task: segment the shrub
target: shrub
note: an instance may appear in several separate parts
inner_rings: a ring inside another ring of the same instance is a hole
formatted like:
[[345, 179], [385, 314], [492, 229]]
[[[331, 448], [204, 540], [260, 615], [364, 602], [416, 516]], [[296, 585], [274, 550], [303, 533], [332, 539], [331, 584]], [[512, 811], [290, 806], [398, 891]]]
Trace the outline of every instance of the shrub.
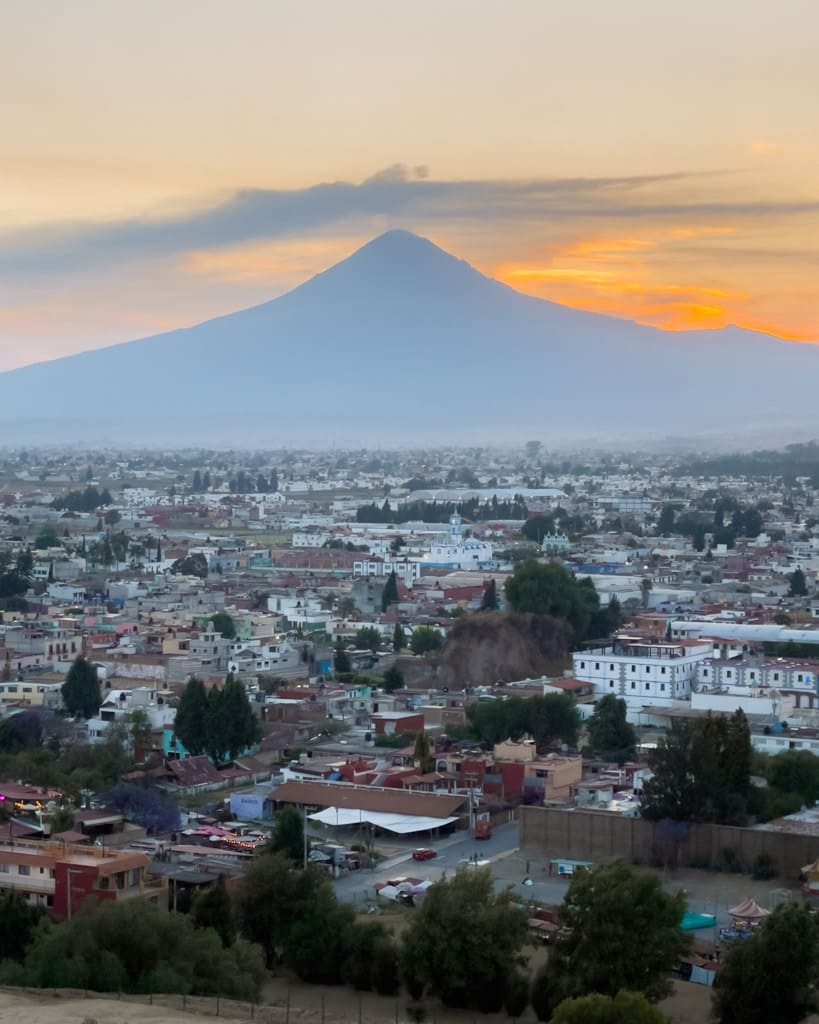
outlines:
[[776, 862], [772, 856], [764, 852], [762, 852], [757, 855], [752, 864], [751, 871], [752, 877], [756, 880], [768, 880], [776, 877], [778, 872]]

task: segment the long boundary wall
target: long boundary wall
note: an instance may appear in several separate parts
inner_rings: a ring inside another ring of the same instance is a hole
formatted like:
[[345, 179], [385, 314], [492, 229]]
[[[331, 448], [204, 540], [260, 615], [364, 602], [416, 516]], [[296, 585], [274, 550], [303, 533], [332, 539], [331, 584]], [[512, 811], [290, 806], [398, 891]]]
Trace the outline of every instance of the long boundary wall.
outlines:
[[732, 850], [745, 870], [749, 870], [758, 855], [764, 853], [772, 858], [779, 876], [790, 881], [796, 881], [802, 866], [811, 863], [819, 857], [819, 836], [767, 830], [705, 824], [678, 825], [670, 828], [667, 823], [656, 823], [604, 812], [525, 806], [521, 808], [521, 847], [541, 851], [552, 857], [563, 857], [600, 863], [623, 858], [637, 864], [667, 865], [677, 867], [705, 867], [720, 861], [725, 850]]

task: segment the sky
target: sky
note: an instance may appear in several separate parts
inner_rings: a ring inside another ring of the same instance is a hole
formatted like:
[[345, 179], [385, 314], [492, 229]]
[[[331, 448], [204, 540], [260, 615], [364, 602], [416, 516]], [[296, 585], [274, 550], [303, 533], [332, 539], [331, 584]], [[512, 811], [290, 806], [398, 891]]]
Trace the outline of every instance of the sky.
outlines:
[[819, 5], [813, 0], [687, 0], [686, 4], [600, 0], [562, 4], [539, 0], [344, 0], [129, 0], [10, 0], [0, 12], [0, 370], [184, 326], [281, 295], [390, 227], [414, 230], [522, 292], [676, 331], [736, 324], [796, 341], [819, 341], [819, 60]]

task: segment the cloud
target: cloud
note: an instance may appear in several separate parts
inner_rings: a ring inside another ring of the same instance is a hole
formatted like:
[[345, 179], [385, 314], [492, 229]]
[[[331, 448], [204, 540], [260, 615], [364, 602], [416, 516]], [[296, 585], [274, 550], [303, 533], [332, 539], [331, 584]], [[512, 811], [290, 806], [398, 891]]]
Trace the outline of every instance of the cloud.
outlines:
[[585, 178], [476, 181], [443, 181], [430, 178], [427, 167], [395, 164], [358, 183], [332, 182], [295, 190], [247, 189], [215, 200], [203, 208], [96, 223], [88, 222], [58, 224], [0, 234], [0, 276], [59, 275], [142, 260], [174, 257], [187, 252], [293, 237], [357, 222], [361, 225], [396, 223], [486, 222], [549, 223], [571, 219], [652, 218], [719, 219], [819, 212], [819, 201], [758, 200], [706, 202], [679, 194], [695, 185], [698, 177], [681, 174]]

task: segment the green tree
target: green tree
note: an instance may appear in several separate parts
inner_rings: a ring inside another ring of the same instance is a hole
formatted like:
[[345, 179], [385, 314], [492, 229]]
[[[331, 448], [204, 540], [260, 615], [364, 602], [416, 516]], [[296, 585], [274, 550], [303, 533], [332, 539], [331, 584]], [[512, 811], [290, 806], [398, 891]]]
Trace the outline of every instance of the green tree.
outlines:
[[22, 982], [33, 986], [86, 988], [101, 991], [172, 993], [230, 996], [247, 1000], [256, 998], [265, 975], [261, 950], [239, 941], [226, 949], [214, 929], [197, 927], [190, 916], [159, 909], [142, 900], [118, 900], [84, 908], [71, 919], [55, 926], [39, 929], [25, 959]]
[[383, 679], [383, 687], [388, 694], [404, 687], [405, 683], [403, 673], [397, 667], [392, 666], [385, 671]]
[[819, 758], [807, 751], [801, 750], [787, 750], [768, 759], [766, 775], [769, 785], [783, 792], [797, 794], [805, 805], [813, 807], [819, 800]]
[[517, 697], [507, 700], [479, 701], [467, 706], [466, 715], [470, 730], [483, 746], [489, 747], [508, 739], [519, 740], [529, 731], [529, 714], [526, 701]]
[[420, 774], [425, 774], [433, 772], [435, 764], [434, 757], [431, 752], [429, 737], [425, 731], [421, 731], [416, 735], [413, 754], [413, 761], [417, 763]]
[[351, 672], [351, 663], [348, 655], [341, 640], [339, 640], [336, 645], [334, 652], [334, 670], [336, 674], [344, 674]]
[[381, 632], [375, 627], [362, 627], [356, 632], [355, 639], [355, 646], [362, 651], [368, 649], [375, 653], [382, 644], [382, 639]]
[[30, 546], [18, 555], [16, 562], [16, 572], [18, 576], [27, 581], [31, 581], [34, 567], [34, 560], [32, 551]]
[[496, 582], [494, 578], [491, 578], [485, 588], [481, 600], [480, 611], [493, 611], [498, 610], [499, 605], [497, 593]]
[[563, 1001], [556, 1009], [550, 1020], [550, 1024], [672, 1024], [671, 1019], [648, 1001], [643, 994], [638, 992], [620, 991], [613, 997], [607, 995], [593, 994]]
[[432, 627], [421, 625], [413, 629], [410, 639], [410, 648], [415, 655], [423, 655], [440, 649], [443, 641], [440, 633]]
[[796, 597], [807, 596], [807, 586], [805, 574], [801, 568], [797, 568], [789, 577], [789, 596]]
[[627, 720], [626, 715], [627, 711], [626, 702], [612, 694], [606, 694], [596, 702], [594, 712], [586, 726], [590, 744], [594, 756], [606, 760], [621, 763], [634, 760], [636, 756], [637, 733], [635, 729]]
[[637, 874], [624, 862], [620, 861], [574, 875], [558, 913], [563, 928], [554, 942], [548, 966], [566, 998], [598, 993], [613, 996], [623, 989], [642, 993], [653, 1002], [668, 994], [671, 987], [669, 974], [689, 947], [689, 940], [679, 927], [686, 905], [682, 890], [671, 895], [663, 890], [661, 880], [653, 875]]
[[34, 542], [34, 548], [40, 550], [60, 546], [60, 540], [54, 527], [48, 526], [40, 530]]
[[[201, 553], [197, 553], [175, 560], [171, 565], [170, 570], [172, 574], [178, 574], [196, 577], [203, 579], [207, 578], [208, 574], [208, 564], [205, 555]], [[161, 547], [158, 541], [157, 548], [157, 554], [161, 556]], [[160, 561], [159, 556], [156, 560]]]
[[666, 536], [673, 532], [674, 528], [676, 512], [673, 506], [669, 504], [665, 504], [660, 515], [657, 526], [657, 531], [662, 535]]
[[268, 969], [280, 962], [288, 945], [294, 923], [307, 905], [316, 901], [319, 890], [330, 885], [329, 881], [313, 867], [303, 870], [296, 868], [292, 861], [279, 854], [270, 854], [253, 858], [245, 870], [237, 899], [237, 915], [242, 934], [263, 948]]
[[790, 904], [777, 908], [763, 923], [759, 930], [745, 941], [733, 944], [714, 982], [713, 1005], [714, 1018], [721, 1024], [796, 1024], [818, 1009], [816, 987], [819, 976], [819, 927], [807, 908]]
[[709, 714], [696, 721], [675, 721], [650, 756], [649, 761], [653, 774], [644, 787], [641, 804], [642, 815], [651, 820], [670, 819], [681, 821], [713, 822], [727, 824], [743, 824], [746, 818], [750, 789], [751, 744], [747, 718], [739, 711], [728, 718]]
[[0, 891], [0, 961], [7, 959], [22, 961], [25, 953], [35, 934], [38, 924], [45, 915], [45, 909], [30, 905], [23, 894], [12, 890]]
[[517, 1021], [529, 1005], [529, 980], [527, 975], [520, 971], [515, 971], [507, 978], [504, 1000], [504, 1009], [510, 1018]]
[[397, 586], [397, 576], [394, 569], [388, 577], [383, 590], [381, 600], [381, 609], [384, 613], [390, 605], [398, 603], [399, 598]]
[[557, 742], [562, 742], [572, 746], [576, 745], [579, 735], [581, 719], [574, 699], [570, 694], [553, 693], [534, 697], [524, 702], [526, 718], [526, 731], [532, 736], [538, 749], [549, 747]]
[[404, 630], [400, 623], [396, 623], [393, 634], [392, 644], [394, 653], [400, 653], [406, 646], [406, 635]]
[[229, 760], [233, 760], [244, 751], [258, 743], [262, 734], [259, 718], [253, 711], [243, 683], [230, 673], [219, 696], [218, 714], [209, 716], [209, 727], [217, 732], [212, 741], [212, 749], [218, 749], [221, 756], [227, 755]]
[[237, 634], [234, 620], [229, 614], [223, 611], [219, 611], [210, 617], [210, 622], [214, 631], [226, 639], [235, 639]]
[[305, 851], [305, 837], [303, 816], [297, 808], [292, 806], [286, 806], [279, 811], [276, 816], [273, 830], [266, 846], [266, 851], [280, 854], [295, 864], [299, 865], [303, 864]]
[[224, 875], [220, 874], [214, 883], [206, 888], [197, 892], [191, 903], [190, 915], [198, 928], [212, 928], [220, 937], [224, 946], [231, 946], [236, 938], [236, 924], [232, 900], [226, 888]]
[[174, 726], [175, 734], [188, 753], [195, 756], [205, 753], [207, 747], [208, 725], [208, 694], [203, 682], [193, 675], [187, 684], [180, 698], [175, 717]]
[[529, 560], [516, 565], [513, 575], [505, 583], [505, 594], [508, 605], [515, 611], [540, 615], [545, 615], [567, 620], [573, 628], [576, 642], [582, 641], [586, 636], [595, 615], [599, 610], [599, 598], [591, 581], [587, 579], [579, 581], [559, 564], [544, 564]]
[[62, 698], [67, 711], [71, 715], [80, 715], [87, 719], [93, 717], [97, 712], [102, 702], [101, 690], [96, 667], [81, 655], [76, 658], [68, 672], [64, 683], [61, 689]]
[[311, 984], [340, 984], [344, 979], [344, 967], [349, 953], [350, 939], [356, 929], [355, 912], [351, 905], [339, 901], [328, 882], [318, 887], [311, 899], [302, 903], [297, 916], [291, 926], [284, 954], [285, 965], [292, 970], [304, 981]]
[[468, 871], [462, 868], [452, 878], [439, 880], [429, 888], [423, 902], [413, 915], [403, 935], [402, 959], [403, 973], [411, 994], [427, 992], [452, 1007], [472, 1007], [488, 1012], [497, 1011], [502, 1005], [517, 968], [522, 965], [521, 949], [526, 940], [526, 912], [515, 906], [515, 899], [509, 890], [496, 894], [490, 872], [484, 869]]
[[526, 520], [521, 530], [521, 535], [527, 540], [540, 545], [546, 535], [554, 532], [555, 528], [555, 523], [553, 518], [545, 515], [536, 515]]

